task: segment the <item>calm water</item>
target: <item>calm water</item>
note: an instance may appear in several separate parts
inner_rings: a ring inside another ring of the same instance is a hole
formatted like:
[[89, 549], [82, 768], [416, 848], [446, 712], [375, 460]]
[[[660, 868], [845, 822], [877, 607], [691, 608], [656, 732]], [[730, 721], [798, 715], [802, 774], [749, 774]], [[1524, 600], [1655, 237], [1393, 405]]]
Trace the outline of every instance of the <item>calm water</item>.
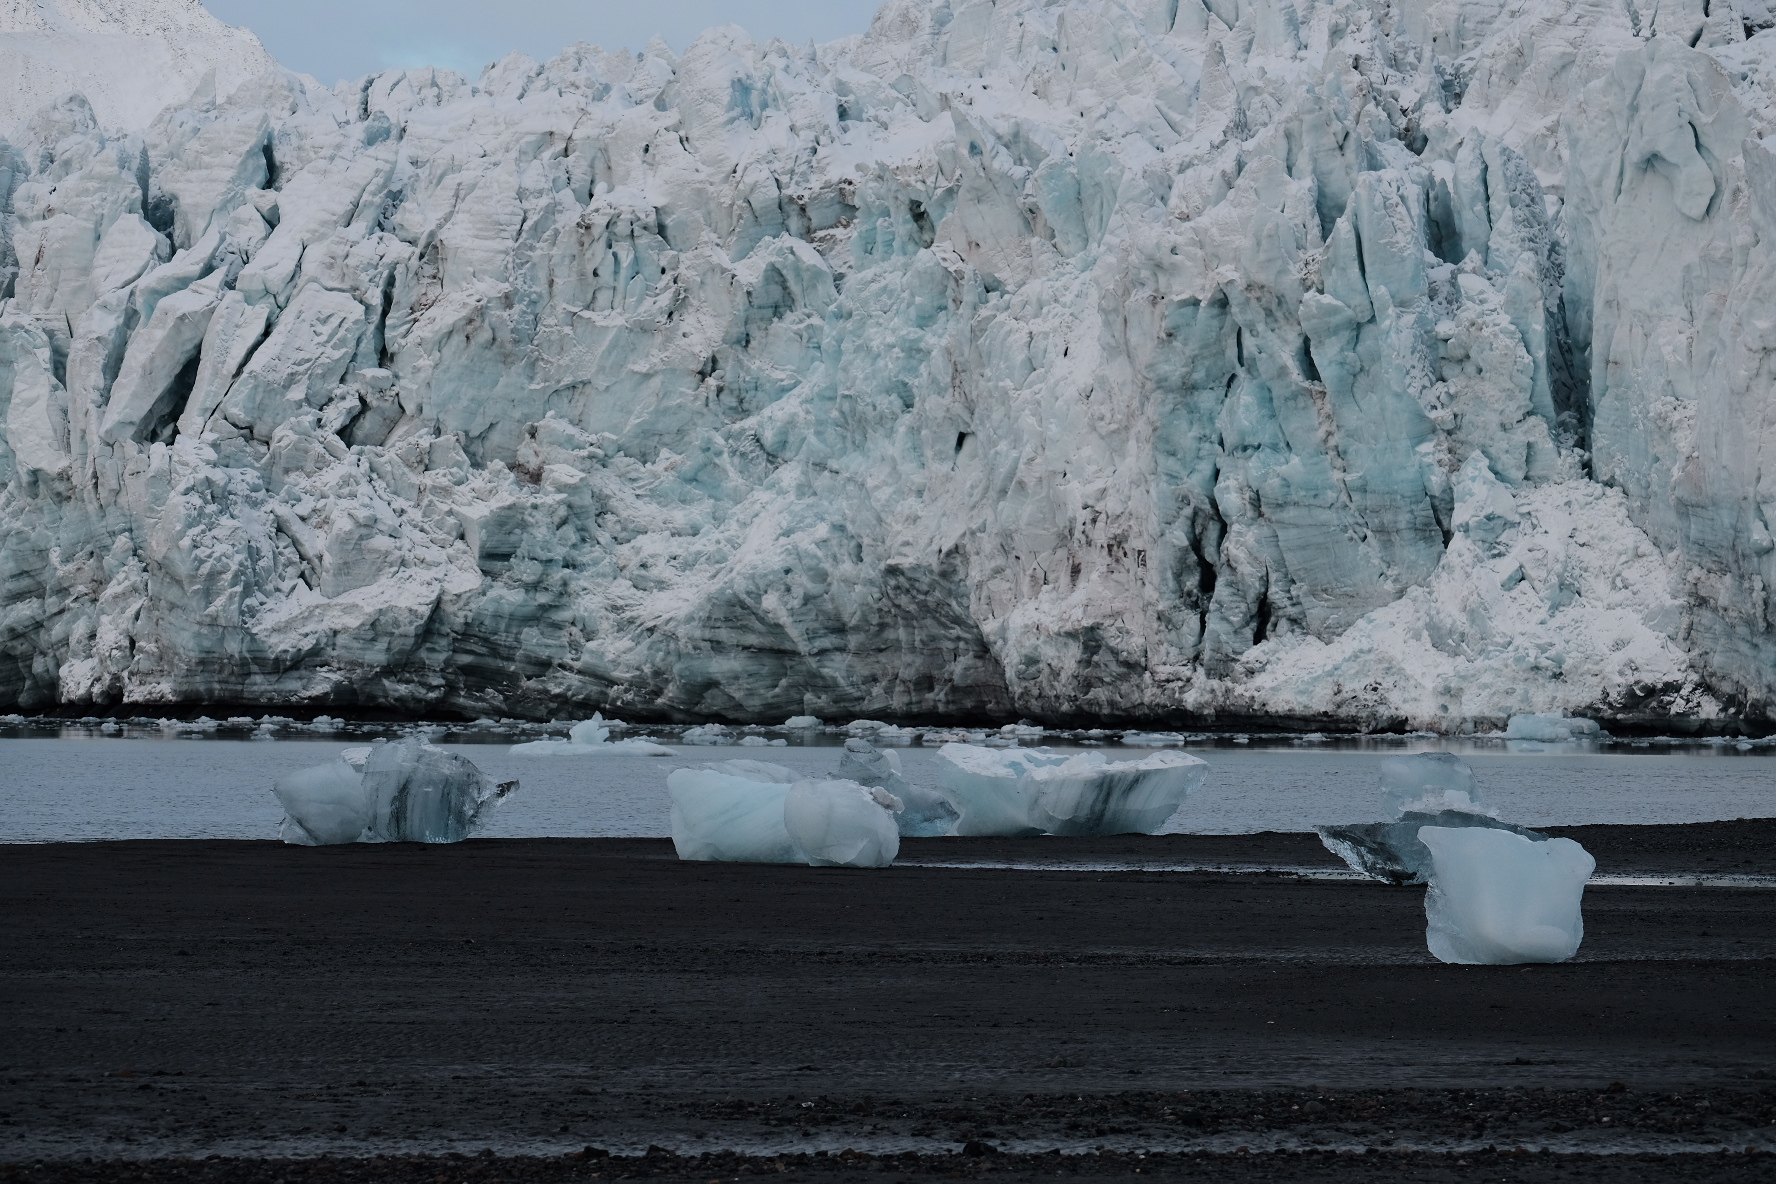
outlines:
[[[282, 815], [269, 786], [286, 772], [327, 761], [350, 742], [309, 740], [93, 738], [0, 739], [0, 843], [143, 838], [273, 839]], [[1707, 821], [1776, 815], [1776, 759], [1766, 747], [1752, 752], [1702, 747], [1679, 753], [1507, 752], [1495, 744], [1490, 751], [1460, 750], [1503, 817], [1529, 826]], [[840, 751], [833, 747], [748, 748], [683, 747], [671, 757], [514, 758], [503, 744], [448, 744], [498, 780], [520, 779], [523, 788], [503, 804], [484, 834], [490, 837], [652, 837], [668, 835], [667, 773], [677, 767], [733, 758], [762, 758], [815, 774], [836, 770]], [[1309, 830], [1316, 824], [1377, 818], [1376, 765], [1383, 755], [1438, 746], [1422, 744], [1379, 752], [1328, 748], [1190, 748], [1213, 766], [1208, 782], [1167, 827], [1168, 831], [1202, 833]], [[908, 779], [934, 784], [938, 757], [935, 748], [899, 749]], [[1114, 759], [1136, 759], [1147, 751], [1110, 744], [1101, 750]]]

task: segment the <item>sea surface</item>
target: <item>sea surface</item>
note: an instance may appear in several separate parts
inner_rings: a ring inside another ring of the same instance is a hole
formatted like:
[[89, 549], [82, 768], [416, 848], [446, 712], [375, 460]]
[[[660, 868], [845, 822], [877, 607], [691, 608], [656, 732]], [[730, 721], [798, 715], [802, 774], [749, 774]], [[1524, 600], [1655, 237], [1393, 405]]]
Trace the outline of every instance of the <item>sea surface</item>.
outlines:
[[[1167, 825], [1167, 832], [1217, 834], [1312, 830], [1314, 825], [1381, 818], [1376, 773], [1381, 757], [1411, 751], [1455, 750], [1474, 768], [1483, 792], [1504, 818], [1532, 827], [1604, 823], [1655, 824], [1776, 816], [1776, 749], [1727, 745], [1664, 746], [1655, 751], [1600, 750], [1596, 745], [1538, 745], [1410, 740], [1353, 746], [1285, 741], [1245, 746], [1220, 742], [1183, 746], [1213, 766], [1205, 786]], [[217, 738], [214, 733], [110, 736], [71, 729], [59, 735], [0, 739], [0, 843], [187, 838], [274, 839], [282, 816], [270, 786], [285, 773], [324, 762], [367, 737], [324, 739]], [[676, 768], [735, 758], [773, 761], [816, 776], [837, 770], [839, 737], [784, 747], [676, 746], [670, 757], [526, 758], [509, 754], [510, 742], [461, 743], [446, 735], [442, 746], [465, 755], [496, 780], [522, 782], [481, 833], [487, 837], [664, 837], [670, 833], [666, 775]], [[897, 747], [907, 778], [935, 785], [940, 758], [936, 746]], [[1113, 759], [1138, 759], [1153, 750], [1110, 743], [1095, 748]], [[1056, 751], [1084, 750], [1055, 743]]]

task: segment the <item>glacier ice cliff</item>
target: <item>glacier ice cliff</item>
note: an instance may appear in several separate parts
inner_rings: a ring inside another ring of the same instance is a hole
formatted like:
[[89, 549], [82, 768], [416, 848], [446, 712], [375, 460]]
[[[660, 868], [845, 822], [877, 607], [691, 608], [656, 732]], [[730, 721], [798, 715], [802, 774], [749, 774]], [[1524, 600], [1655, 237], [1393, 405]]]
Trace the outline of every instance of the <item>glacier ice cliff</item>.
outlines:
[[63, 94], [21, 116], [0, 148], [0, 701], [20, 707], [216, 702], [657, 719], [958, 716], [1127, 721], [1207, 718], [1459, 730], [1538, 711], [1668, 727], [1767, 717], [1776, 680], [1771, 387], [1776, 321], [1776, 16], [1753, 0], [889, 0], [866, 34], [824, 46], [758, 45], [734, 27], [629, 54], [576, 45], [546, 64], [511, 56], [472, 81], [439, 70], [391, 71], [330, 90], [274, 67], [229, 88], [206, 80], [138, 128], [96, 99]]

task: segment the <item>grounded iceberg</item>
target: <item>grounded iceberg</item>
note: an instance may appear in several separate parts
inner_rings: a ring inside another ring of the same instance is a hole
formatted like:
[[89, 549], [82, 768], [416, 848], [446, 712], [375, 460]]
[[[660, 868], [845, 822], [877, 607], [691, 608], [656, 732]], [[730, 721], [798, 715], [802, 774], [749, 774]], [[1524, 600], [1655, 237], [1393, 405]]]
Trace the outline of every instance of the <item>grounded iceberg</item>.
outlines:
[[[677, 719], [1095, 717], [1134, 725], [1214, 712], [1454, 731], [1532, 712], [1708, 722], [1776, 697], [1770, 421], [1762, 326], [1776, 290], [1776, 37], [1762, 1], [1461, 3], [1414, 0], [889, 0], [866, 34], [824, 46], [755, 43], [733, 25], [633, 55], [577, 44], [546, 63], [514, 54], [472, 79], [435, 69], [391, 70], [332, 90], [276, 68], [200, 83], [156, 117], [170, 81], [260, 59], [187, 0], [136, 0], [131, 29], [175, 31], [180, 70], [111, 70], [115, 53], [86, 54], [85, 99], [26, 78], [0, 131], [0, 708], [228, 701], [547, 718], [567, 706]], [[0, 37], [38, 37], [42, 4], [0, 7]]]
[[1361, 874], [1395, 885], [1428, 883], [1431, 872], [1431, 852], [1418, 838], [1422, 827], [1495, 829], [1542, 842], [1547, 836], [1497, 819], [1495, 810], [1483, 801], [1475, 776], [1467, 763], [1450, 753], [1426, 753], [1386, 758], [1379, 764], [1383, 804], [1391, 821], [1323, 826], [1316, 828], [1324, 846]]
[[1575, 955], [1583, 939], [1582, 894], [1596, 862], [1579, 844], [1567, 839], [1535, 840], [1498, 830], [1424, 826], [1418, 837], [1431, 854], [1433, 869], [1425, 901], [1428, 950], [1442, 962], [1468, 964], [1506, 964], [1565, 961]]
[[668, 776], [671, 834], [679, 859], [766, 863], [804, 863], [785, 825], [784, 802], [790, 786], [801, 778], [795, 771], [779, 765], [744, 759], [709, 764], [699, 769], [677, 769]]
[[568, 740], [543, 740], [514, 745], [509, 750], [509, 755], [527, 757], [566, 757], [623, 755], [642, 756], [671, 756], [675, 751], [666, 746], [638, 738], [613, 741], [609, 739], [609, 726], [600, 713], [595, 713], [592, 719], [575, 724], [571, 729]]
[[356, 842], [454, 843], [468, 837], [486, 818], [491, 807], [518, 788], [518, 781], [494, 784], [469, 760], [414, 738], [346, 751], [335, 761], [291, 774], [274, 783], [273, 791], [287, 813], [279, 833], [285, 842], [298, 845], [329, 845]]
[[951, 834], [959, 813], [942, 794], [926, 787], [913, 785], [902, 774], [899, 755], [891, 749], [879, 750], [867, 740], [854, 737], [847, 740], [840, 758], [838, 777], [864, 786], [884, 789], [901, 802], [901, 808], [894, 817], [900, 834], [907, 837], [937, 837]]
[[1157, 832], [1207, 776], [1208, 763], [1182, 752], [1160, 751], [1140, 760], [1113, 763], [1097, 751], [1067, 757], [1041, 749], [1000, 749], [953, 742], [941, 748], [940, 785], [959, 816], [954, 827], [955, 835], [1020, 837], [1041, 834], [1086, 836]]
[[848, 780], [802, 780], [791, 786], [783, 800], [783, 822], [792, 842], [805, 861], [814, 866], [877, 868], [889, 866], [898, 854], [900, 835], [894, 816], [902, 807], [898, 798], [883, 789], [863, 786]]

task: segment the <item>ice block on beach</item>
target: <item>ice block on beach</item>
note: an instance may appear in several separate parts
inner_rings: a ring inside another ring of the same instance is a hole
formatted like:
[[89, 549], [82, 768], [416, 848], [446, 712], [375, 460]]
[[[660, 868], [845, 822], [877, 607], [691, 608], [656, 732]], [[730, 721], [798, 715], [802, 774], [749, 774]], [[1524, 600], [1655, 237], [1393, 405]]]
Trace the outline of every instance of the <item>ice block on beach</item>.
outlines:
[[894, 816], [902, 806], [900, 800], [883, 788], [864, 786], [849, 780], [801, 780], [789, 788], [783, 803], [784, 826], [799, 853], [810, 865], [876, 868], [888, 866], [898, 854], [900, 835]]
[[1581, 904], [1585, 884], [1595, 868], [1595, 859], [1572, 839], [1535, 840], [1496, 829], [1424, 826], [1418, 836], [1432, 855], [1432, 871], [1425, 901], [1428, 949], [1441, 962], [1465, 964], [1557, 963], [1573, 957], [1584, 938]]
[[414, 738], [345, 751], [336, 761], [290, 774], [274, 784], [273, 791], [287, 813], [279, 836], [294, 845], [332, 845], [359, 841], [388, 842], [454, 843], [468, 837], [484, 822], [492, 806], [518, 788], [518, 781], [494, 784], [470, 760]]
[[793, 770], [766, 762], [740, 759], [672, 771], [668, 778], [671, 834], [679, 859], [690, 860], [773, 863], [798, 863], [804, 861], [784, 825], [784, 800], [790, 786], [801, 778]]

